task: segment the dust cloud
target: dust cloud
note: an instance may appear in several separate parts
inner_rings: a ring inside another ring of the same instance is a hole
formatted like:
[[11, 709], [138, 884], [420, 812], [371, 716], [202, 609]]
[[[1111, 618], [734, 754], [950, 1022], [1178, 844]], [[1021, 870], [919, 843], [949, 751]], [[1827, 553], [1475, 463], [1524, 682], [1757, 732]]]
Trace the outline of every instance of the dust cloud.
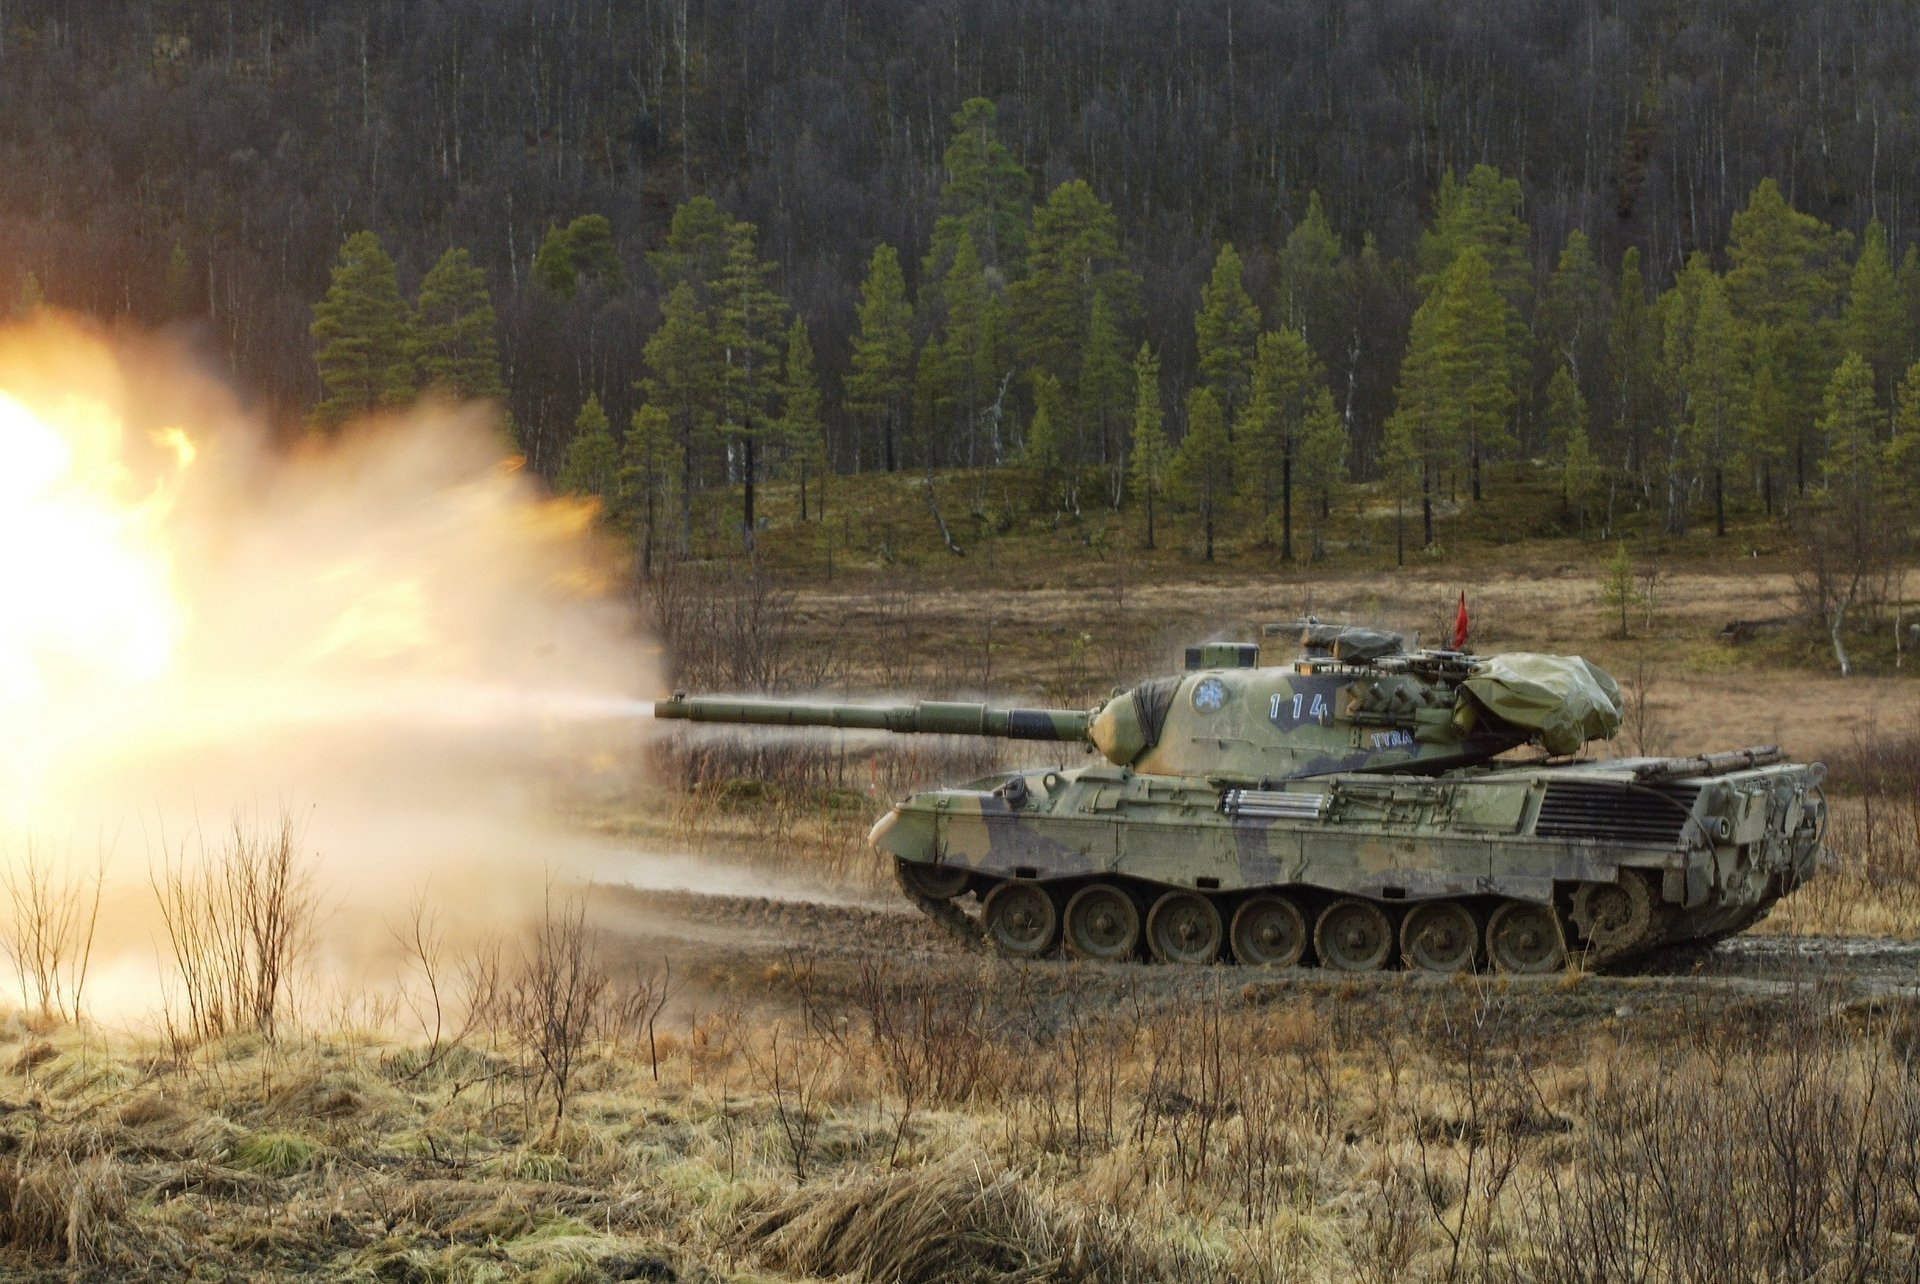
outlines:
[[639, 626], [619, 559], [594, 533], [591, 509], [548, 497], [520, 468], [492, 410], [429, 403], [286, 446], [176, 346], [46, 322], [0, 334], [0, 860], [15, 872], [26, 844], [82, 865], [111, 852], [97, 967], [116, 980], [113, 1009], [159, 1001], [137, 983], [165, 953], [140, 915], [153, 862], [216, 844], [235, 819], [269, 828], [291, 814], [326, 907], [321, 953], [336, 973], [386, 933], [400, 906], [420, 892], [463, 932], [510, 924], [537, 906], [547, 880], [604, 872], [605, 846], [571, 833], [554, 817], [583, 780], [617, 783], [638, 773], [645, 701], [657, 694], [657, 652]]

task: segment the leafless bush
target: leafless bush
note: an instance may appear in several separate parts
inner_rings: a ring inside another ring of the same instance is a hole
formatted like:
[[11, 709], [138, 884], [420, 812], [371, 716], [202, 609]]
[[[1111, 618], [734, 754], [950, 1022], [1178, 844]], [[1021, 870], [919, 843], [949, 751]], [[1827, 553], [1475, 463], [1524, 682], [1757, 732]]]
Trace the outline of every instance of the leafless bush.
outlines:
[[666, 562], [647, 587], [654, 623], [666, 649], [675, 683], [698, 689], [764, 692], [819, 688], [835, 676], [838, 653], [834, 647], [799, 646], [800, 619], [795, 597], [762, 562], [724, 563], [706, 567], [686, 562]]
[[657, 967], [635, 968], [618, 984], [610, 987], [603, 1022], [607, 1033], [615, 1043], [644, 1036], [647, 1045], [650, 1071], [656, 1083], [660, 1078], [657, 1027], [660, 1018], [673, 995], [673, 973], [670, 959], [663, 957]]
[[601, 1004], [608, 985], [587, 920], [587, 897], [583, 895], [556, 900], [550, 883], [543, 904], [543, 912], [522, 955], [518, 972], [505, 994], [509, 1023], [523, 1052], [533, 1061], [526, 1104], [529, 1120], [543, 1097], [552, 1104], [551, 1130], [557, 1132], [563, 1121], [578, 1065], [601, 1014]]
[[168, 1014], [168, 1027], [177, 1046], [208, 1041], [238, 1030], [254, 1030], [272, 1039], [294, 1006], [296, 977], [312, 946], [319, 902], [291, 814], [283, 810], [271, 829], [236, 813], [223, 847], [210, 848], [202, 836], [191, 860], [184, 847], [171, 853], [162, 848], [159, 861], [149, 870], [187, 1011]]
[[1621, 689], [1623, 708], [1622, 730], [1633, 753], [1640, 756], [1663, 756], [1672, 747], [1672, 736], [1665, 723], [1661, 705], [1654, 697], [1661, 671], [1659, 665], [1646, 657], [1636, 659]]
[[70, 861], [50, 857], [28, 839], [22, 852], [9, 857], [0, 873], [12, 909], [4, 944], [15, 970], [23, 1007], [44, 1019], [78, 1020], [81, 1014], [107, 861], [103, 848], [90, 871]]

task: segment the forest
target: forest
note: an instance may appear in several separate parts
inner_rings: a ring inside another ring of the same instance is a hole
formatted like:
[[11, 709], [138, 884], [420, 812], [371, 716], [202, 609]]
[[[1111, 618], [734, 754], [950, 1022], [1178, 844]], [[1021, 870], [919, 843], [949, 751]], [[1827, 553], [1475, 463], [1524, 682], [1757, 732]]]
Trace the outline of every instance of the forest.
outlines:
[[741, 487], [747, 542], [757, 480], [879, 468], [1022, 466], [1039, 508], [1165, 503], [1272, 524], [1284, 552], [1340, 477], [1383, 481], [1429, 541], [1434, 494], [1482, 490], [1485, 462], [1547, 456], [1564, 471], [1569, 524], [1583, 528], [1630, 504], [1678, 532], [1739, 505], [1775, 513], [1814, 493], [1853, 545], [1883, 544], [1920, 406], [1906, 395], [1920, 308], [1912, 155], [1920, 31], [1890, 2], [1678, 3], [1673, 0], [1236, 0], [1207, 4], [686, 0], [173, 4], [13, 3], [0, 26], [0, 245], [22, 309], [46, 302], [107, 320], [178, 326], [293, 431], [433, 387], [503, 399], [531, 467], [567, 486], [600, 491], [653, 557], [703, 489]]

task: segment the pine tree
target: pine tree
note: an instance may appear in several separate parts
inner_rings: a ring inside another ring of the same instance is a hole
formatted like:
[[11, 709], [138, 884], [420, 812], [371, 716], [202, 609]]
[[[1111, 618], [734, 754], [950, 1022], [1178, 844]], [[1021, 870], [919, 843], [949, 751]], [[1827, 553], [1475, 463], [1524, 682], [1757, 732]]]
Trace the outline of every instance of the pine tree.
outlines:
[[1324, 557], [1326, 524], [1331, 512], [1331, 499], [1334, 486], [1345, 479], [1349, 444], [1345, 421], [1336, 409], [1330, 391], [1322, 384], [1316, 384], [1308, 404], [1296, 449], [1299, 459], [1298, 474], [1302, 489], [1318, 501], [1311, 506], [1310, 528], [1313, 559], [1317, 561]]
[[[1096, 447], [1100, 465], [1106, 474], [1109, 506], [1118, 509], [1125, 481], [1125, 440], [1130, 419], [1132, 397], [1129, 368], [1117, 323], [1104, 294], [1095, 294], [1086, 350], [1083, 359], [1077, 401], [1081, 419]], [[1075, 452], [1076, 467], [1084, 456]], [[1070, 505], [1077, 511], [1077, 500]]]
[[1310, 191], [1307, 211], [1286, 238], [1278, 258], [1280, 314], [1285, 328], [1302, 331], [1318, 353], [1330, 339], [1335, 328], [1332, 314], [1344, 292], [1341, 276], [1342, 262], [1341, 245], [1326, 216], [1319, 191]]
[[1846, 621], [1864, 583], [1883, 568], [1891, 550], [1883, 522], [1885, 452], [1880, 441], [1883, 416], [1877, 404], [1872, 368], [1858, 352], [1847, 352], [1827, 385], [1820, 424], [1825, 449], [1820, 464], [1821, 492], [1819, 510], [1810, 531], [1813, 581], [1841, 674], [1848, 675], [1852, 667], [1843, 639]]
[[1172, 460], [1171, 448], [1164, 430], [1159, 378], [1159, 363], [1149, 344], [1143, 342], [1134, 360], [1135, 406], [1130, 450], [1129, 471], [1133, 493], [1144, 502], [1146, 521], [1146, 549], [1155, 548], [1155, 503], [1167, 488]]
[[1740, 338], [1721, 279], [1709, 272], [1704, 282], [1693, 324], [1692, 349], [1683, 374], [1690, 413], [1690, 454], [1704, 462], [1712, 477], [1716, 537], [1725, 535], [1725, 473], [1738, 451], [1738, 419], [1749, 397], [1741, 361]]
[[758, 256], [755, 226], [743, 221], [735, 224], [726, 268], [718, 287], [719, 308], [714, 331], [723, 355], [724, 431], [738, 451], [739, 472], [743, 484], [742, 528], [745, 547], [751, 552], [756, 541], [756, 493], [762, 448], [777, 423], [774, 407], [780, 386], [782, 346], [786, 331], [787, 302], [770, 284], [776, 265]]
[[[1422, 513], [1423, 547], [1433, 544], [1433, 495], [1438, 475], [1460, 443], [1459, 411], [1453, 393], [1454, 371], [1460, 364], [1459, 341], [1452, 324], [1450, 299], [1444, 289], [1434, 292], [1415, 312], [1397, 386], [1395, 409], [1385, 425], [1382, 466], [1394, 485], [1398, 515], [1410, 479], [1417, 479]], [[1404, 539], [1396, 516], [1397, 560], [1404, 565]]]
[[1584, 397], [1604, 391], [1606, 374], [1606, 353], [1612, 307], [1606, 283], [1595, 260], [1586, 234], [1577, 228], [1570, 231], [1536, 315], [1536, 370], [1544, 374], [1568, 367]]
[[1173, 489], [1202, 519], [1205, 543], [1205, 561], [1214, 561], [1216, 528], [1222, 508], [1232, 489], [1233, 447], [1226, 430], [1225, 418], [1211, 390], [1203, 387], [1194, 389], [1187, 398], [1187, 432], [1176, 453], [1171, 470]]
[[1608, 337], [1608, 382], [1614, 418], [1610, 452], [1631, 472], [1645, 477], [1647, 468], [1647, 443], [1653, 431], [1658, 408], [1658, 368], [1661, 346], [1658, 317], [1649, 303], [1638, 247], [1629, 247], [1624, 254]]
[[415, 319], [398, 289], [396, 268], [371, 231], [349, 235], [331, 272], [331, 282], [325, 297], [315, 306], [311, 334], [318, 347], [316, 363], [327, 394], [315, 409], [316, 422], [333, 427], [354, 416], [401, 401], [414, 392], [414, 370], [409, 357]]
[[536, 252], [532, 265], [532, 275], [536, 282], [560, 298], [571, 299], [583, 285], [597, 285], [613, 290], [624, 281], [624, 266], [613, 243], [611, 223], [603, 214], [585, 214], [563, 227], [550, 228]]
[[1464, 182], [1457, 182], [1450, 173], [1443, 174], [1436, 198], [1434, 227], [1422, 235], [1419, 249], [1420, 287], [1430, 293], [1463, 252], [1478, 250], [1497, 289], [1515, 307], [1531, 292], [1532, 270], [1528, 247], [1530, 231], [1520, 215], [1522, 196], [1519, 181], [1503, 177], [1496, 168], [1481, 163], [1473, 168]]
[[1083, 180], [1063, 183], [1035, 213], [1026, 276], [1009, 287], [1009, 296], [1018, 350], [1025, 365], [1033, 372], [1051, 374], [1067, 389], [1079, 372], [1081, 354], [1085, 351], [1095, 296], [1104, 294], [1118, 324], [1123, 326], [1137, 314], [1139, 282], [1121, 249], [1116, 216]]
[[1727, 294], [1736, 320], [1751, 336], [1767, 330], [1775, 347], [1778, 392], [1787, 408], [1782, 420], [1791, 435], [1779, 452], [1793, 461], [1798, 484], [1803, 491], [1812, 479], [1809, 471], [1817, 451], [1809, 430], [1817, 419], [1826, 372], [1832, 368], [1840, 298], [1848, 277], [1851, 237], [1788, 205], [1772, 178], [1759, 183], [1746, 208], [1734, 216], [1728, 248]]
[[899, 439], [914, 362], [912, 315], [897, 251], [889, 244], [876, 245], [861, 291], [859, 329], [853, 341], [851, 371], [845, 383], [846, 409], [869, 416], [879, 429], [881, 461], [889, 472], [900, 468]]
[[495, 317], [484, 275], [464, 248], [447, 249], [423, 280], [419, 292], [413, 356], [418, 374], [427, 386], [460, 397], [501, 399], [505, 394], [495, 340]]
[[634, 412], [622, 449], [618, 478], [621, 506], [630, 521], [641, 553], [640, 570], [642, 579], [651, 579], [656, 559], [660, 531], [670, 505], [676, 471], [682, 468], [682, 449], [675, 439], [672, 416], [662, 407], [645, 404]]
[[1568, 365], [1562, 364], [1555, 371], [1548, 385], [1545, 415], [1549, 444], [1560, 467], [1563, 504], [1568, 514], [1577, 520], [1580, 530], [1584, 535], [1587, 503], [1597, 472], [1597, 464], [1590, 448], [1588, 405]]
[[953, 261], [962, 236], [971, 238], [982, 263], [989, 269], [1004, 269], [1021, 264], [1026, 254], [1026, 231], [1031, 202], [1029, 177], [996, 132], [997, 109], [989, 99], [975, 98], [966, 101], [951, 119], [955, 131], [942, 157], [946, 176], [940, 196], [940, 214], [933, 231], [926, 280], [940, 281]]
[[1748, 394], [1740, 452], [1756, 472], [1755, 485], [1769, 518], [1774, 514], [1775, 470], [1789, 458], [1795, 435], [1791, 420], [1794, 410], [1787, 391], [1789, 380], [1784, 372], [1778, 331], [1762, 325], [1750, 331], [1747, 341]]
[[1022, 447], [1021, 466], [1027, 476], [1034, 508], [1041, 513], [1057, 511], [1062, 465], [1056, 419], [1060, 397], [1059, 382], [1050, 375], [1041, 374], [1036, 380], [1036, 406]]
[[708, 451], [719, 417], [722, 400], [722, 353], [709, 318], [699, 305], [692, 284], [683, 280], [671, 290], [664, 305], [663, 322], [647, 342], [643, 355], [649, 374], [640, 386], [652, 406], [669, 418], [682, 474], [677, 488], [680, 508], [680, 544], [683, 552], [690, 550], [692, 533], [691, 502], [701, 457]]
[[1624, 639], [1629, 636], [1629, 613], [1643, 598], [1638, 590], [1634, 565], [1623, 540], [1617, 543], [1615, 556], [1608, 562], [1606, 578], [1602, 581], [1601, 594], [1603, 604], [1618, 611], [1619, 625], [1617, 636]]
[[647, 256], [666, 291], [682, 284], [689, 285], [700, 308], [713, 310], [719, 284], [726, 271], [728, 258], [735, 238], [734, 222], [711, 197], [697, 196], [677, 207], [670, 223], [666, 247]]
[[1298, 440], [1304, 427], [1319, 377], [1318, 365], [1304, 338], [1294, 330], [1283, 330], [1259, 334], [1251, 374], [1251, 395], [1241, 420], [1237, 441], [1237, 470], [1243, 492], [1260, 505], [1263, 544], [1269, 542], [1275, 503], [1280, 504], [1282, 560], [1292, 560], [1292, 518], [1293, 476]]
[[825, 477], [827, 469], [826, 449], [820, 416], [821, 400], [809, 331], [803, 319], [795, 316], [787, 335], [785, 376], [779, 389], [782, 408], [779, 433], [800, 488], [800, 521], [808, 521], [808, 484], [811, 479], [819, 479], [820, 492], [819, 517], [824, 518]]
[[1849, 293], [1843, 314], [1841, 340], [1844, 349], [1862, 354], [1874, 371], [1876, 387], [1882, 406], [1892, 406], [1897, 383], [1908, 364], [1906, 358], [1914, 343], [1911, 325], [1890, 258], [1886, 230], [1876, 218], [1870, 222], [1852, 273]]
[[952, 250], [952, 259], [935, 292], [942, 315], [928, 326], [937, 333], [924, 345], [916, 371], [916, 396], [931, 408], [938, 423], [951, 423], [956, 430], [943, 455], [973, 468], [983, 462], [996, 465], [1003, 461], [1004, 445], [1001, 417], [1004, 388], [1011, 375], [1005, 349], [1005, 301], [981, 262], [970, 233], [962, 232]]
[[609, 421], [596, 394], [589, 394], [576, 417], [574, 435], [567, 447], [557, 483], [561, 490], [578, 495], [592, 496], [607, 504], [616, 496], [618, 475], [620, 470], [620, 447], [610, 430]]
[[1496, 288], [1486, 262], [1475, 247], [1462, 252], [1443, 277], [1438, 293], [1445, 302], [1444, 321], [1448, 336], [1450, 394], [1454, 402], [1455, 424], [1467, 455], [1472, 497], [1476, 503], [1483, 499], [1482, 465], [1489, 456], [1513, 447], [1510, 415], [1514, 401], [1512, 348], [1513, 312]]
[[1242, 262], [1230, 241], [1220, 248], [1210, 279], [1201, 291], [1201, 305], [1195, 320], [1198, 359], [1203, 382], [1212, 390], [1231, 431], [1246, 406], [1260, 313], [1245, 289]]
[[1892, 435], [1886, 449], [1887, 481], [1890, 492], [1909, 511], [1920, 504], [1920, 361], [1916, 361], [1907, 371], [1902, 380], [1896, 400]]

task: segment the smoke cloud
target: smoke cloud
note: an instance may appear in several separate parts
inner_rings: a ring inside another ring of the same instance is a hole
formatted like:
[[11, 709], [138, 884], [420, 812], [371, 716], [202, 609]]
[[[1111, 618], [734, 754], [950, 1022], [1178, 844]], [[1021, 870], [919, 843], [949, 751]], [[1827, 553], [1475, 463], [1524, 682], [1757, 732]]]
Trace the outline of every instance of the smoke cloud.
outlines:
[[14, 859], [26, 843], [91, 862], [96, 847], [112, 848], [108, 914], [125, 914], [125, 930], [104, 921], [98, 938], [122, 954], [102, 966], [122, 982], [115, 1008], [158, 1001], [132, 982], [154, 968], [155, 945], [137, 910], [153, 860], [229, 830], [236, 813], [271, 826], [283, 810], [294, 815], [330, 912], [323, 940], [336, 970], [382, 939], [399, 906], [421, 889], [461, 931], [508, 924], [536, 905], [547, 878], [606, 867], [606, 850], [555, 819], [584, 781], [621, 782], [637, 772], [641, 702], [657, 693], [656, 653], [638, 624], [619, 557], [596, 534], [590, 508], [547, 497], [521, 467], [488, 408], [429, 403], [285, 447], [223, 387], [167, 342], [110, 337], [54, 322], [0, 334], [0, 462], [0, 589], [0, 859]]

